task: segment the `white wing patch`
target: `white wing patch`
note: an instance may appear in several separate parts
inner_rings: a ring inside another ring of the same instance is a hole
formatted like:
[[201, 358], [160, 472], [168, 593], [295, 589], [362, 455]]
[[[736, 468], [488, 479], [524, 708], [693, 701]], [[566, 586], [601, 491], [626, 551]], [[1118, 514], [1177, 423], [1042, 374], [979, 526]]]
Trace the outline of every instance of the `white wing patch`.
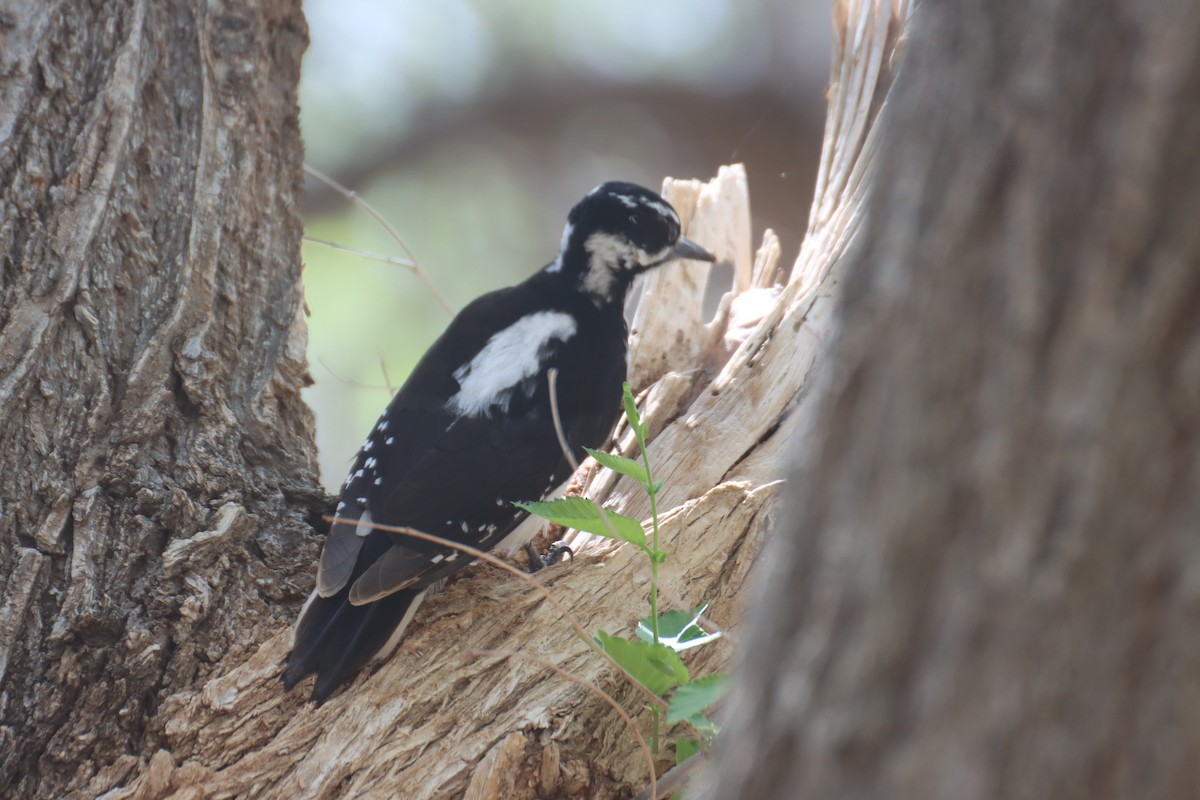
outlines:
[[506, 412], [514, 393], [522, 383], [539, 372], [543, 355], [550, 342], [568, 340], [576, 333], [577, 321], [567, 313], [555, 311], [542, 311], [529, 314], [491, 337], [483, 348], [467, 363], [456, 369], [453, 375], [461, 389], [447, 402], [447, 408], [467, 416], [481, 416], [494, 407]]

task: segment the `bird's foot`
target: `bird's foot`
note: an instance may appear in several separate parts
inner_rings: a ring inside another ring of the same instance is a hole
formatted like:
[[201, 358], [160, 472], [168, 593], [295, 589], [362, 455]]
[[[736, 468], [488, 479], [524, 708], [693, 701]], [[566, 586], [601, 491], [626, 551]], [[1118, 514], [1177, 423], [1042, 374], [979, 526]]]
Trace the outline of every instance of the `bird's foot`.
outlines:
[[568, 557], [573, 560], [573, 549], [563, 541], [556, 541], [549, 548], [545, 556], [540, 555], [532, 543], [525, 543], [525, 551], [527, 555], [530, 573], [534, 573], [544, 568], [560, 562], [564, 557]]

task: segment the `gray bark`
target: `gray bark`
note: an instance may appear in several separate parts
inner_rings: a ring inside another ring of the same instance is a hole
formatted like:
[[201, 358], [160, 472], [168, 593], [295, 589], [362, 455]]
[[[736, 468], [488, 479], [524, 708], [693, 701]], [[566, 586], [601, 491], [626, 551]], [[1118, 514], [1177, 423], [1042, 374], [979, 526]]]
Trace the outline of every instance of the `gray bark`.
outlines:
[[306, 375], [299, 250], [302, 227], [296, 211], [301, 159], [296, 84], [308, 33], [297, 3], [147, 1], [124, 3], [32, 2], [8, 6], [0, 21], [0, 408], [0, 794], [57, 797], [127, 772], [163, 740], [163, 721], [155, 714], [166, 696], [244, 658], [249, 647], [288, 623], [308, 581], [317, 542], [308, 518], [322, 509], [315, 476], [311, 415], [298, 396]]
[[1194, 629], [1200, 604], [1200, 152], [1200, 9], [1194, 3], [1083, 2], [926, 3], [916, 11], [908, 53], [893, 93], [862, 243], [847, 274], [840, 336], [830, 356], [831, 380], [785, 524], [772, 541], [769, 579], [754, 614], [711, 795], [720, 798], [1185, 798], [1200, 786], [1200, 645]]

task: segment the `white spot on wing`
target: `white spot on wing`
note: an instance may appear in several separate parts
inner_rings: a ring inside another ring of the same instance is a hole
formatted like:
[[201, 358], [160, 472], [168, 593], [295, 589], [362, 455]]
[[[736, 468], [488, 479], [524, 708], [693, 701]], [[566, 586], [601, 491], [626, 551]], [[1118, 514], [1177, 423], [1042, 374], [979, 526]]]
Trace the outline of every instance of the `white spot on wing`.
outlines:
[[355, 530], [355, 534], [360, 537], [364, 537], [371, 533], [373, 529], [372, 527], [373, 519], [369, 511], [364, 511], [359, 519]]
[[461, 387], [447, 404], [448, 408], [464, 415], [477, 416], [484, 414], [494, 406], [506, 411], [514, 391], [522, 382], [539, 372], [543, 350], [552, 341], [565, 341], [576, 333], [577, 321], [567, 313], [555, 311], [542, 311], [527, 315], [491, 337], [483, 348], [467, 363], [457, 369], [453, 375]]

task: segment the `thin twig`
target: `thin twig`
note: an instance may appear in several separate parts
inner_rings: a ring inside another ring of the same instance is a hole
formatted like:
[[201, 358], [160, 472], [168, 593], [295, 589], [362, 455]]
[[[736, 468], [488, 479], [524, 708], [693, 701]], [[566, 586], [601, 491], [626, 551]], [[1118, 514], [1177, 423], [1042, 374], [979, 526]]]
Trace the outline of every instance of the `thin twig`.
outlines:
[[388, 387], [371, 384], [351, 378], [346, 377], [334, 369], [327, 361], [325, 356], [318, 354], [315, 359], [339, 381], [350, 386], [371, 390], [378, 390], [388, 388]]
[[385, 358], [381, 350], [377, 350], [380, 368], [390, 395], [394, 396], [396, 394], [396, 390], [392, 383], [389, 375]]
[[378, 253], [338, 243], [333, 241], [312, 236], [307, 234], [303, 236], [303, 240], [312, 243], [317, 244], [337, 250], [359, 256], [364, 258], [402, 267], [416, 274], [419, 268], [415, 262], [401, 258]]
[[[575, 473], [580, 467], [579, 463], [570, 449], [566, 439], [558, 408], [557, 395], [557, 382], [558, 372], [557, 368], [550, 368], [547, 372], [553, 425], [562, 451]], [[620, 536], [606, 511], [600, 503], [594, 503], [602, 521], [608, 529], [614, 540], [620, 542], [624, 541]]]
[[370, 528], [410, 536], [463, 552], [509, 572], [532, 585], [552, 603], [564, 616], [586, 644], [604, 658], [611, 665], [622, 674], [653, 703], [662, 708], [667, 708], [667, 703], [644, 686], [599, 646], [587, 633], [575, 617], [534, 575], [520, 570], [488, 553], [470, 546], [404, 526], [396, 526], [328, 515], [322, 517], [331, 523], [339, 523], [349, 525], [366, 525]]
[[574, 473], [579, 470], [579, 463], [569, 447], [561, 421], [557, 396], [557, 388], [558, 368], [550, 368], [547, 373], [550, 404], [554, 429], [562, 452], [571, 466]]
[[412, 262], [411, 268], [416, 276], [423, 282], [449, 315], [454, 316], [455, 311], [434, 283], [399, 233], [385, 218], [355, 192], [345, 187], [327, 175], [306, 163], [303, 167], [306, 174], [330, 187], [374, 219], [403, 250]]
[[648, 769], [651, 797], [657, 798], [657, 783], [654, 758], [651, 750], [630, 716], [612, 697], [590, 682], [567, 671], [547, 660], [524, 652], [508, 650], [475, 650], [473, 654], [488, 657], [522, 658], [537, 664], [586, 689], [591, 691], [605, 700], [612, 708], [618, 712], [635, 737], [646, 758]]

